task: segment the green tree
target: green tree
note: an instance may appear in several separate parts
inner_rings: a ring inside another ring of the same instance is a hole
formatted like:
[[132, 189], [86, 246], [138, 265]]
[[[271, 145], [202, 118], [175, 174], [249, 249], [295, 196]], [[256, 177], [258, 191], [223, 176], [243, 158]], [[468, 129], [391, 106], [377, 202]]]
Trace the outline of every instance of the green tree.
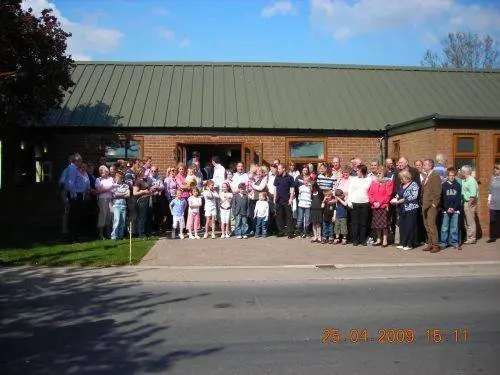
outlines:
[[438, 52], [427, 50], [421, 61], [422, 66], [437, 68], [459, 68], [471, 70], [478, 69], [493, 69], [499, 67], [499, 52], [495, 47], [495, 41], [491, 36], [487, 35], [482, 36], [478, 34], [473, 34], [469, 32], [456, 31], [458, 32], [450, 33], [441, 41], [442, 50]]

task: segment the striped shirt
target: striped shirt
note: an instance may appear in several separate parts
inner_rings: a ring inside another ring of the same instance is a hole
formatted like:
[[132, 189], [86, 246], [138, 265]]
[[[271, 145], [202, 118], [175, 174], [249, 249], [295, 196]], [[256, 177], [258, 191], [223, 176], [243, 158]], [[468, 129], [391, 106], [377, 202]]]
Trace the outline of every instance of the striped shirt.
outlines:
[[337, 180], [335, 176], [327, 176], [323, 174], [319, 174], [317, 177], [317, 182], [320, 189], [324, 191], [327, 190], [332, 190], [336, 184]]
[[311, 190], [310, 186], [304, 184], [299, 187], [298, 203], [298, 207], [305, 208], [310, 208], [311, 206]]

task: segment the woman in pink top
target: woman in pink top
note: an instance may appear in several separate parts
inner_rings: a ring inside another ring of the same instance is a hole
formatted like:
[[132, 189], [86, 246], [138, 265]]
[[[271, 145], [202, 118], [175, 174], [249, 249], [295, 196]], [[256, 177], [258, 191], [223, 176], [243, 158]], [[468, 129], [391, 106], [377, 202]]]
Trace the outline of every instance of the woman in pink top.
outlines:
[[342, 169], [342, 173], [341, 177], [338, 181], [337, 185], [337, 189], [341, 189], [344, 194], [346, 201], [347, 199], [347, 195], [349, 190], [350, 182], [350, 176], [351, 168], [348, 166], [344, 166]]
[[187, 167], [183, 163], [179, 163], [177, 167], [178, 172], [176, 176], [175, 175], [175, 179], [178, 185], [182, 192], [180, 197], [186, 200], [189, 198], [191, 189], [190, 185], [186, 183]]
[[[110, 233], [112, 221], [112, 204], [114, 179], [109, 174], [109, 169], [103, 165], [99, 167], [99, 173], [100, 177], [96, 179], [95, 188], [97, 193], [99, 213], [97, 225], [99, 232], [99, 238], [104, 240], [104, 234], [105, 232], [107, 237]], [[106, 232], [103, 231], [106, 226]]]
[[387, 238], [389, 226], [388, 207], [393, 194], [394, 185], [392, 179], [385, 177], [387, 170], [383, 167], [378, 167], [376, 173], [376, 179], [371, 184], [368, 192], [372, 214], [372, 227], [377, 233], [377, 240], [372, 246], [376, 246], [382, 245], [383, 247], [387, 247]]

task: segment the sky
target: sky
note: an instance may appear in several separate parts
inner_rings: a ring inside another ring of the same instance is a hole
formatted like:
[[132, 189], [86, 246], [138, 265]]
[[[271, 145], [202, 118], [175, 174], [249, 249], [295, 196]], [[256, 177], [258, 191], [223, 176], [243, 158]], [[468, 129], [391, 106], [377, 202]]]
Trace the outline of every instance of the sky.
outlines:
[[466, 31], [493, 36], [500, 50], [500, 0], [163, 0], [23, 0], [23, 8], [32, 7], [37, 14], [44, 8], [52, 8], [65, 30], [73, 34], [68, 44], [68, 51], [75, 60], [114, 61], [179, 61], [268, 62], [324, 63], [332, 64], [419, 66], [426, 49], [439, 51], [442, 38], [449, 32]]

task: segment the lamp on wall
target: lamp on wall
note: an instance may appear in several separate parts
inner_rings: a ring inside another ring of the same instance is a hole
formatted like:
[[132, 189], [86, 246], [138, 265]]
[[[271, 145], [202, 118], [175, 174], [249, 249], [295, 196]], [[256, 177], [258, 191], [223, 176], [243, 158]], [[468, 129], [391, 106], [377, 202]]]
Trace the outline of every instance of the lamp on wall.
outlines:
[[20, 144], [20, 149], [23, 150], [25, 149], [26, 145], [25, 141], [21, 141]]
[[45, 142], [43, 144], [43, 153], [46, 153], [44, 154], [48, 153], [48, 144], [49, 143]]

